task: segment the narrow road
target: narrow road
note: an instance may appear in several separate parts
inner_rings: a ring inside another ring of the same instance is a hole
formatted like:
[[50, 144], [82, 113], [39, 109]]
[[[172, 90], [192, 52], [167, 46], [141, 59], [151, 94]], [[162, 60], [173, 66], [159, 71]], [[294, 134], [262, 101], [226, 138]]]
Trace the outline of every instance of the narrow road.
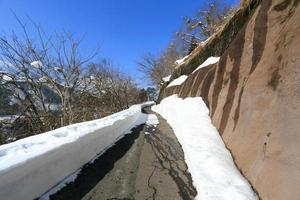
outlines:
[[[165, 120], [157, 114], [159, 121], [159, 125], [155, 126], [149, 125], [142, 125], [133, 129], [131, 134], [127, 135], [119, 141], [91, 164], [85, 165], [80, 174], [75, 181], [69, 184], [60, 191], [50, 197], [50, 199], [59, 200], [74, 200], [78, 199], [91, 200], [129, 200], [133, 199], [140, 200], [173, 200], [182, 199], [186, 200], [193, 199], [196, 195], [196, 191], [192, 184], [191, 176], [184, 161], [184, 157], [183, 152], [179, 143], [171, 128]], [[153, 113], [150, 108], [145, 108], [144, 112], [149, 114]]]

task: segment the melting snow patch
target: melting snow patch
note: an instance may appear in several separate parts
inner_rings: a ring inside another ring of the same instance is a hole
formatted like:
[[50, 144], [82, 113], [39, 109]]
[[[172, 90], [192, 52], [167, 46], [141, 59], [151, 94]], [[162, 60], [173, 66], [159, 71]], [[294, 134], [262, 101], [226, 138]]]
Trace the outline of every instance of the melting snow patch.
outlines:
[[221, 57], [210, 57], [205, 61], [197, 68], [193, 71], [193, 73], [200, 69], [201, 68], [203, 68], [212, 64], [214, 64], [218, 62], [219, 62], [220, 58]]
[[170, 74], [169, 76], [167, 76], [162, 79], [164, 83], [165, 82], [168, 82], [170, 80], [171, 76]]
[[234, 200], [258, 200], [257, 196], [252, 190], [250, 185], [247, 181], [241, 174], [234, 164], [231, 154], [226, 148], [217, 130], [213, 125], [209, 116], [209, 111], [201, 97], [181, 99], [174, 95], [173, 96], [166, 98], [158, 105], [152, 107], [152, 110], [163, 116], [168, 122], [173, 129], [183, 149], [188, 169], [192, 176], [194, 186], [196, 187], [198, 193], [196, 199], [207, 200]]
[[184, 62], [188, 57], [190, 55], [188, 55], [183, 58], [175, 61], [175, 64], [180, 65], [183, 63], [184, 63]]
[[173, 80], [167, 87], [167, 88], [173, 86], [181, 85], [188, 77], [187, 75], [183, 75], [178, 78]]
[[159, 124], [159, 121], [156, 115], [154, 114], [148, 114], [146, 124], [149, 125], [155, 126]]

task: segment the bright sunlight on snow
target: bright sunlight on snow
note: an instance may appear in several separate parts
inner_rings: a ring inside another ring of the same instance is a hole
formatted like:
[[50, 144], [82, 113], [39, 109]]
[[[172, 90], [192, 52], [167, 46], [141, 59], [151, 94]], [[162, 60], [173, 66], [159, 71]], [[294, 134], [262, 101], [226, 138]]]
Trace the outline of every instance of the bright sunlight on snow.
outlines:
[[186, 56], [181, 59], [175, 61], [175, 64], [180, 65], [183, 63], [184, 63], [184, 62], [188, 57], [190, 55], [188, 55]]
[[213, 64], [217, 63], [218, 61], [219, 63], [220, 57], [210, 57], [205, 61], [197, 68], [193, 71], [193, 73], [200, 69], [210, 65]]
[[198, 193], [196, 199], [207, 200], [256, 200], [257, 198], [256, 194], [252, 191], [251, 187], [245, 178], [241, 174], [234, 164], [231, 154], [226, 148], [217, 130], [213, 125], [209, 116], [209, 111], [201, 97], [181, 99], [174, 95], [164, 99], [159, 105], [152, 106], [152, 110], [163, 116], [168, 122], [173, 129], [183, 149], [188, 169], [192, 176], [194, 186], [196, 187]]
[[175, 86], [180, 85], [189, 77], [185, 75], [183, 75], [178, 78], [173, 80], [167, 87]]
[[148, 115], [147, 119], [146, 124], [151, 126], [155, 126], [159, 124], [159, 121], [156, 115], [154, 114], [148, 114]]
[[167, 76], [162, 79], [164, 83], [165, 82], [168, 82], [170, 80], [171, 76], [170, 74], [169, 76]]
[[[111, 146], [126, 134], [130, 132], [130, 129], [147, 121], [152, 124], [156, 123], [154, 116], [149, 117], [141, 112], [141, 108], [154, 104], [152, 101], [146, 103], [132, 106], [128, 109], [100, 119], [80, 123], [67, 126], [41, 134], [29, 137], [7, 144], [0, 146], [0, 177], [5, 177], [0, 180], [0, 197], [6, 197], [10, 199], [33, 199], [41, 195], [62, 180], [82, 167], [86, 163], [90, 161]], [[9, 192], [12, 190], [19, 191], [14, 193]], [[48, 178], [50, 173], [51, 179]]]

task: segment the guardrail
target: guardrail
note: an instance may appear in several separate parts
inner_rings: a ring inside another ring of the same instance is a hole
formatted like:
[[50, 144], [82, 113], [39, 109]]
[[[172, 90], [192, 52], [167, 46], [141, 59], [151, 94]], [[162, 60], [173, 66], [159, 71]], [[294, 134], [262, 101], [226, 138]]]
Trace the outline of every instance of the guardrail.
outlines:
[[147, 103], [133, 106], [128, 109], [101, 119], [85, 122], [71, 125], [38, 135], [22, 139], [12, 143], [0, 146], [0, 197], [11, 200], [30, 200], [39, 197], [62, 180], [81, 168], [85, 164], [103, 152], [132, 129], [135, 126], [145, 123], [147, 115], [142, 113], [141, 109], [154, 103], [150, 102]]

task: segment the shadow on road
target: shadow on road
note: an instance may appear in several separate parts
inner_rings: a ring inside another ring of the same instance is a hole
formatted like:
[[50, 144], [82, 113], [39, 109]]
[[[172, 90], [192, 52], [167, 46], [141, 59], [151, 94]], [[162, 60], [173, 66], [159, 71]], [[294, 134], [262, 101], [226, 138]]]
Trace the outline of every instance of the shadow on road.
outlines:
[[139, 136], [144, 126], [145, 125], [141, 125], [132, 129], [132, 133], [127, 135], [118, 141], [114, 146], [110, 148], [102, 155], [91, 164], [86, 164], [82, 169], [75, 182], [70, 183], [60, 191], [50, 197], [51, 200], [63, 200], [70, 199], [74, 200], [81, 199], [90, 191], [94, 188], [99, 181], [103, 179], [106, 174], [111, 171], [114, 167], [115, 162], [122, 158], [131, 147], [134, 143], [134, 142]]

